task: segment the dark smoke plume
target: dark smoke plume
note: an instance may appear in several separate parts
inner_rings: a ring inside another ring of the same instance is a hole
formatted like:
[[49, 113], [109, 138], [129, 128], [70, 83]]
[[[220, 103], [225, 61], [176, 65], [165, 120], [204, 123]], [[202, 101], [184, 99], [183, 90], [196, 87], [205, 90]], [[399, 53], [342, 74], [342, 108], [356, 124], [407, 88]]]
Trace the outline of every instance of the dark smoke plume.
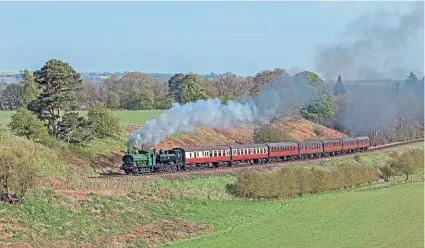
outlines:
[[[318, 73], [326, 80], [330, 79], [335, 80], [339, 74], [347, 80], [370, 79], [384, 79], [393, 78], [402, 79], [414, 68], [407, 68], [403, 63], [407, 53], [407, 44], [411, 38], [417, 39], [419, 34], [423, 31], [424, 25], [424, 2], [413, 2], [410, 11], [402, 15], [392, 14], [381, 12], [376, 12], [359, 18], [347, 26], [347, 34], [355, 39], [338, 44], [326, 47], [320, 50], [315, 58], [315, 66]], [[423, 46], [419, 48], [416, 54], [423, 56]], [[423, 74], [423, 64], [413, 69], [419, 69]], [[420, 37], [422, 45], [423, 43], [423, 32]]]

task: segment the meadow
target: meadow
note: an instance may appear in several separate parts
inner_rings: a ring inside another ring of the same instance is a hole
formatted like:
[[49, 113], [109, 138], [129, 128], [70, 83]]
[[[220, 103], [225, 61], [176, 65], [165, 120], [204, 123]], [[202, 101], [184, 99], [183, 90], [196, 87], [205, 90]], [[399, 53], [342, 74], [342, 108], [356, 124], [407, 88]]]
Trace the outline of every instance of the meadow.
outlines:
[[[261, 212], [247, 213], [243, 211], [254, 211], [256, 203], [232, 204], [224, 204], [220, 202], [213, 202], [197, 209], [196, 213], [212, 213], [202, 215], [194, 213], [185, 214], [186, 218], [204, 222], [221, 215], [228, 215], [226, 221], [229, 225], [226, 229], [212, 235], [173, 245], [171, 247], [283, 247], [423, 247], [424, 241], [424, 212], [424, 183], [420, 182], [394, 186], [375, 190], [355, 190], [348, 192], [335, 192], [322, 194], [318, 196], [309, 196], [293, 199], [287, 202], [262, 202], [257, 205], [263, 205]], [[238, 222], [239, 216], [234, 214], [239, 210], [243, 216], [253, 214], [252, 218], [240, 225]], [[245, 209], [241, 206], [249, 206], [253, 209]]]
[[[171, 179], [143, 177], [128, 177], [117, 179], [95, 179], [82, 175], [78, 177], [66, 178], [44, 179], [45, 184], [29, 194], [22, 204], [16, 206], [4, 204], [0, 205], [0, 219], [3, 226], [0, 230], [0, 245], [8, 243], [13, 247], [30, 243], [46, 247], [70, 247], [83, 244], [87, 247], [149, 247], [170, 244], [180, 247], [326, 247], [332, 245], [340, 247], [419, 247], [423, 242], [423, 182], [395, 183], [394, 182], [378, 184], [382, 188], [374, 190], [374, 185], [369, 185], [356, 189], [349, 189], [299, 197], [287, 200], [248, 201], [236, 197], [231, 190], [236, 181], [235, 175], [221, 176], [189, 176]], [[347, 163], [363, 160], [365, 165], [374, 166], [375, 157], [382, 159], [384, 164], [393, 151], [399, 152], [416, 148], [423, 148], [423, 144], [415, 144], [362, 155], [358, 157], [345, 158]], [[314, 163], [325, 167], [334, 165], [337, 159]]]
[[[113, 155], [112, 147], [119, 147], [129, 132], [123, 132], [123, 140], [95, 140], [87, 146], [70, 146], [70, 150], [66, 145], [47, 147], [5, 132], [4, 147], [25, 152], [41, 169], [41, 184], [28, 193], [21, 205], [0, 204], [0, 247], [24, 247], [28, 244], [44, 247], [147, 247], [169, 245], [173, 247], [344, 247], [423, 247], [423, 213], [424, 201], [423, 182], [407, 182], [400, 180], [364, 186], [356, 189], [339, 190], [312, 195], [305, 195], [286, 200], [247, 201], [236, 196], [232, 190], [237, 180], [236, 175], [220, 176], [186, 176], [170, 179], [143, 177], [131, 177], [104, 179], [89, 178], [100, 174], [91, 168], [89, 159], [95, 154], [107, 157]], [[331, 167], [340, 163], [351, 164], [360, 163], [369, 167], [376, 167], [387, 163], [393, 152], [401, 152], [418, 148], [423, 150], [425, 144], [413, 144], [382, 151], [296, 165], [308, 167], [314, 166]], [[146, 111], [115, 111], [123, 126], [142, 124], [145, 120], [159, 115], [162, 110]], [[7, 124], [10, 120], [11, 112], [1, 111], [0, 124]]]

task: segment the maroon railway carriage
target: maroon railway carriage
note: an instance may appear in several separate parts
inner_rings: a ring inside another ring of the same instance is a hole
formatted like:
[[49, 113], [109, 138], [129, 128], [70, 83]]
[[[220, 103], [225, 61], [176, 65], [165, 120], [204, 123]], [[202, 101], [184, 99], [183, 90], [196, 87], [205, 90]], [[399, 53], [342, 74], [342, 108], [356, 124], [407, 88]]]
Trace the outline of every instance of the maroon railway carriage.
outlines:
[[356, 151], [358, 147], [358, 140], [355, 138], [342, 138], [343, 144], [343, 149], [341, 149], [347, 153], [350, 153]]
[[311, 157], [309, 158], [316, 157], [320, 157], [323, 152], [323, 142], [320, 140], [317, 140], [313, 141], [304, 141], [298, 142], [299, 146], [299, 154], [301, 158], [302, 158]]
[[342, 139], [328, 139], [326, 140], [322, 140], [323, 142], [323, 151], [326, 157], [327, 156], [333, 156], [341, 153], [343, 147], [343, 143]]
[[208, 165], [212, 165], [217, 167], [219, 166], [223, 166], [228, 164], [231, 158], [231, 151], [229, 146], [213, 146], [209, 147], [205, 146], [206, 147], [191, 147], [183, 148], [185, 156], [185, 166], [194, 166], [198, 167]]
[[368, 150], [368, 149], [370, 145], [370, 141], [369, 137], [365, 136], [361, 136], [363, 137], [357, 137], [358, 143], [358, 150], [359, 150], [363, 151]]
[[231, 150], [232, 152], [232, 156], [231, 158], [232, 164], [238, 164], [242, 162], [257, 163], [263, 163], [267, 161], [268, 157], [268, 148], [266, 144], [248, 144], [246, 145], [230, 145]]
[[269, 156], [271, 161], [274, 161], [283, 160], [283, 161], [291, 159], [298, 157], [298, 151], [299, 153], [298, 147], [298, 143], [296, 142], [283, 142], [279, 143], [266, 143], [266, 144], [269, 148]]

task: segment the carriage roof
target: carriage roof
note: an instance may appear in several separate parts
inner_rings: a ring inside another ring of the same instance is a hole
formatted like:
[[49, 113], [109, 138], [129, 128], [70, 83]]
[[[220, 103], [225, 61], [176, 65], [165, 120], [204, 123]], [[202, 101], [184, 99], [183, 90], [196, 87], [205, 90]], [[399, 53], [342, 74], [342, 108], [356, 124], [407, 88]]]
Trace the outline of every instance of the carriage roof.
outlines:
[[291, 145], [291, 146], [295, 145], [298, 146], [298, 143], [296, 142], [281, 142], [277, 143], [266, 143], [266, 145], [268, 145], [270, 147], [278, 147]]
[[224, 150], [230, 150], [230, 147], [228, 146], [204, 146], [200, 147], [186, 147], [180, 148], [187, 152], [203, 151], [207, 151]]
[[262, 148], [266, 147], [267, 149], [267, 145], [265, 144], [244, 144], [242, 145], [228, 145], [232, 148], [230, 149], [235, 149], [252, 148]]

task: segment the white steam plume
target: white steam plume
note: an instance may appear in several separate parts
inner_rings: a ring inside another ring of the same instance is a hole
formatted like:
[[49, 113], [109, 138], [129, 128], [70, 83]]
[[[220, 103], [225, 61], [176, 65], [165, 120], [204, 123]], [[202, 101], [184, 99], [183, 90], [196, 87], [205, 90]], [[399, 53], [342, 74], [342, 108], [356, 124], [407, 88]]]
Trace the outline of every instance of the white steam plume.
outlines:
[[243, 102], [230, 101], [226, 104], [222, 104], [218, 99], [201, 100], [194, 102], [190, 102], [183, 105], [175, 104], [168, 110], [155, 119], [148, 120], [143, 127], [136, 130], [131, 134], [128, 140], [128, 146], [139, 146], [147, 144], [157, 145], [168, 136], [176, 132], [181, 131], [189, 132], [194, 131], [197, 125], [203, 125], [214, 128], [228, 128], [231, 126], [239, 126], [245, 123], [259, 123], [263, 124], [267, 123], [273, 118], [281, 114], [289, 113], [291, 105], [308, 103], [314, 91], [305, 81], [301, 80], [303, 73], [299, 73], [293, 77], [285, 76], [278, 77], [272, 84], [265, 87], [256, 98]]

